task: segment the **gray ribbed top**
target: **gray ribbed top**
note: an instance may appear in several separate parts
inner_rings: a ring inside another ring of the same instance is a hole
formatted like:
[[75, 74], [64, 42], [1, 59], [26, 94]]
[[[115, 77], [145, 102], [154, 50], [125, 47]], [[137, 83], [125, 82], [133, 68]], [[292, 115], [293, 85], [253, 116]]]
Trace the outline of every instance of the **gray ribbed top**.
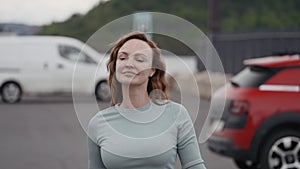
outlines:
[[183, 168], [196, 169], [205, 169], [204, 163], [201, 157], [193, 125], [186, 109], [180, 104], [170, 101], [163, 105], [158, 105], [150, 101], [145, 105], [136, 109], [127, 109], [121, 108], [118, 104], [112, 107], [106, 109], [99, 112], [90, 120], [88, 128], [89, 169], [150, 169], [171, 169], [175, 168], [176, 158], [178, 153]]

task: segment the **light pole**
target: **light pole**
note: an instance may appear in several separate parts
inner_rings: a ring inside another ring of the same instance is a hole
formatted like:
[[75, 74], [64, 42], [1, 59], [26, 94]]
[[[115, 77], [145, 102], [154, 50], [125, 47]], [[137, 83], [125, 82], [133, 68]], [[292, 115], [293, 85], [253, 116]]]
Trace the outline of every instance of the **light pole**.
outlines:
[[[213, 46], [214, 44], [214, 39], [215, 33], [219, 31], [218, 13], [218, 0], [209, 0], [208, 3], [208, 36]], [[212, 45], [207, 44], [207, 47], [206, 64], [208, 68], [206, 68], [210, 71], [213, 71], [213, 66], [214, 60], [213, 62], [213, 57], [209, 57], [211, 56], [213, 52], [210, 46]]]
[[152, 38], [153, 27], [152, 16], [150, 12], [138, 12], [134, 14], [133, 25], [133, 31], [135, 31], [144, 32], [147, 36], [149, 39], [153, 39]]

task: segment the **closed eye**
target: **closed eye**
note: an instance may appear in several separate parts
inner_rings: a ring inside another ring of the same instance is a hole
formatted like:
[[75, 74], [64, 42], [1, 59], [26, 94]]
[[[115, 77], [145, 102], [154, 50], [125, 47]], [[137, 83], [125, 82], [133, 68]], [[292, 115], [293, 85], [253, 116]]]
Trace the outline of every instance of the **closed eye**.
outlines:
[[128, 58], [125, 57], [119, 57], [119, 60], [124, 60]]
[[128, 56], [123, 53], [121, 53], [116, 57], [120, 60], [124, 60], [128, 58]]
[[144, 62], [144, 60], [142, 59], [135, 59], [139, 62]]
[[146, 58], [146, 56], [142, 54], [136, 54], [135, 57], [136, 61], [141, 62], [147, 61], [146, 60], [145, 56]]

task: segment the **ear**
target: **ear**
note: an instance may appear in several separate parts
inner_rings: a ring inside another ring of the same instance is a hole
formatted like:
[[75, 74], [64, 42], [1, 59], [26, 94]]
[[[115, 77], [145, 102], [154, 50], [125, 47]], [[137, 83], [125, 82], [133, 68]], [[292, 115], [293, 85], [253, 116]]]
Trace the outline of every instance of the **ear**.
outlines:
[[151, 72], [149, 77], [151, 77], [155, 74], [156, 70], [155, 68], [151, 68]]

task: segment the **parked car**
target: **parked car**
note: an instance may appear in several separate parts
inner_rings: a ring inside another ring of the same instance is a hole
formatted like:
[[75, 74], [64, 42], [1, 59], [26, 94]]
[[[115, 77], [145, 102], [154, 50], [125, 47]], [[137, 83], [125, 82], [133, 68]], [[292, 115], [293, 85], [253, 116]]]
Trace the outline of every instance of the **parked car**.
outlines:
[[3, 101], [9, 103], [15, 103], [21, 100], [22, 96], [27, 95], [62, 93], [71, 93], [73, 84], [73, 92], [80, 93], [94, 94], [98, 99], [107, 100], [109, 99], [109, 89], [106, 81], [108, 74], [105, 64], [106, 58], [92, 48], [80, 41], [74, 38], [57, 36], [13, 36], [11, 37], [0, 37], [0, 93]]
[[208, 141], [208, 146], [210, 150], [218, 154], [231, 157], [239, 168], [244, 169], [252, 168], [271, 169], [300, 169], [300, 56], [297, 54], [288, 55], [267, 57], [245, 60], [245, 69], [232, 78], [231, 83], [218, 90], [214, 95], [217, 100], [226, 93], [225, 107], [221, 118], [217, 119], [213, 115], [211, 119], [213, 125], [217, 123], [216, 129]]

